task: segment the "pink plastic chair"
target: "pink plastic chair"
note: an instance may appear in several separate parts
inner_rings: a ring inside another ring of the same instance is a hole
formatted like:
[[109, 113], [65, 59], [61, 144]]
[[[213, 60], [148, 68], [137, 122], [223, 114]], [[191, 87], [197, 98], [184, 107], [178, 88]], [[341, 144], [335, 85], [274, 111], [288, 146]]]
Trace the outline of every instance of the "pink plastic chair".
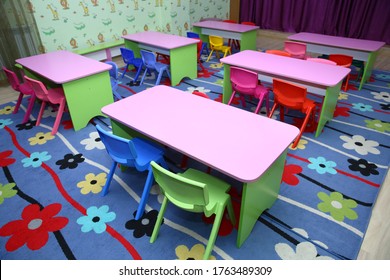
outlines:
[[258, 76], [256, 72], [251, 71], [244, 69], [236, 67], [230, 67], [230, 78], [232, 86], [233, 91], [230, 99], [228, 105], [232, 103], [236, 93], [240, 93], [240, 98], [243, 106], [246, 107], [245, 99], [244, 96], [245, 94], [259, 99], [258, 104], [254, 112], [256, 115], [259, 111], [264, 98], [266, 103], [267, 116], [269, 112], [269, 90], [258, 82]]
[[[15, 114], [17, 113], [20, 107], [24, 95], [30, 95], [32, 100], [34, 101], [35, 99], [34, 91], [33, 90], [29, 84], [25, 82], [24, 83], [20, 83], [19, 79], [16, 74], [16, 73], [10, 70], [3, 66], [2, 68], [6, 75], [8, 81], [11, 86], [15, 91], [19, 92], [19, 96], [13, 112]], [[23, 123], [25, 122], [23, 119]]]
[[307, 53], [306, 55], [307, 49], [307, 45], [304, 43], [297, 42], [291, 41], [285, 41], [284, 46], [284, 51], [285, 51], [291, 54], [291, 57], [301, 59], [306, 59], [307, 57]]
[[62, 87], [47, 89], [45, 85], [40, 81], [35, 80], [25, 76], [25, 79], [30, 85], [34, 91], [36, 97], [42, 101], [41, 107], [37, 118], [36, 125], [37, 127], [40, 123], [47, 102], [48, 103], [60, 105], [59, 106], [55, 122], [53, 126], [51, 134], [54, 135], [57, 133], [58, 129], [66, 104], [66, 99]]

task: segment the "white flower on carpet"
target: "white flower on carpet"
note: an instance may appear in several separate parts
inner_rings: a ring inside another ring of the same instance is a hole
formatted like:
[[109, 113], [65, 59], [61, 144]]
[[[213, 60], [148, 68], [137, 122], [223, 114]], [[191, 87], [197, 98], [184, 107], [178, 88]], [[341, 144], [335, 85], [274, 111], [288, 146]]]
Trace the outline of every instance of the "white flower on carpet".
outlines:
[[343, 145], [344, 148], [350, 150], [355, 150], [358, 154], [362, 155], [366, 155], [369, 153], [376, 154], [380, 154], [380, 151], [375, 147], [379, 147], [379, 143], [375, 141], [371, 140], [366, 140], [363, 136], [359, 135], [355, 135], [351, 137], [344, 135], [343, 135], [339, 137], [341, 138], [340, 139], [346, 142]]
[[153, 185], [151, 189], [150, 194], [155, 195], [157, 195], [157, 201], [161, 204], [164, 198], [164, 196], [161, 191], [160, 186], [158, 184], [154, 184], [156, 185]]
[[96, 131], [89, 133], [89, 138], [84, 139], [80, 141], [80, 144], [84, 145], [86, 150], [90, 150], [97, 149], [101, 150], [105, 149], [105, 147], [99, 136], [98, 132]]
[[[304, 241], [296, 245], [295, 251], [289, 244], [285, 243], [279, 243], [275, 245], [275, 250], [281, 259], [286, 260], [332, 260], [333, 258], [326, 256], [318, 256], [317, 248], [313, 243], [306, 241]], [[303, 229], [298, 228], [295, 228], [292, 230], [308, 239], [308, 233]], [[317, 244], [326, 249], [329, 248], [325, 244], [316, 240], [312, 242], [317, 243]]]
[[44, 111], [43, 116], [42, 114], [42, 118], [53, 117], [55, 118], [57, 116], [58, 110], [55, 109], [50, 106], [48, 106]]
[[374, 99], [380, 100], [384, 100], [385, 102], [390, 103], [390, 93], [388, 92], [371, 92], [371, 93], [374, 97]]
[[203, 87], [188, 87], [186, 92], [191, 93], [191, 95], [194, 91], [203, 92], [201, 93], [206, 93], [206, 94], [210, 92], [210, 90]]

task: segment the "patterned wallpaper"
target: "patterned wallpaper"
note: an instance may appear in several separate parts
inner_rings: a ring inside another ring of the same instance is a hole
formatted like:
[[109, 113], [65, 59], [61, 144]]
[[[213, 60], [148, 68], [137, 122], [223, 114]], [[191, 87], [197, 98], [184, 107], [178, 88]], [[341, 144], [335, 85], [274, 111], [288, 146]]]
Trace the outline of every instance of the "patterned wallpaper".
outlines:
[[33, 13], [37, 23], [43, 45], [40, 49], [41, 52], [46, 52], [63, 49], [70, 50], [82, 49], [102, 43], [120, 40], [122, 35], [144, 31], [151, 30], [185, 36], [187, 31], [191, 29], [191, 24], [198, 21], [202, 18], [217, 18], [224, 19], [229, 18], [230, 0], [192, 0], [186, 1], [174, 0], [76, 0], [31, 0], [26, 2], [26, 8]]

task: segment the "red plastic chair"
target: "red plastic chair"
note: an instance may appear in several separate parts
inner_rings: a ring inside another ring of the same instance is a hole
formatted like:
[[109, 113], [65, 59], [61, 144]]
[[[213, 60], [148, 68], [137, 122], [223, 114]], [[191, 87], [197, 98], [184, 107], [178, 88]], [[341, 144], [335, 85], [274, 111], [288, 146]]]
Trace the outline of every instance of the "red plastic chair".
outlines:
[[290, 57], [291, 57], [291, 54], [285, 51], [281, 50], [266, 50], [265, 53], [277, 55], [281, 56]]
[[245, 21], [247, 22], [241, 22], [241, 24], [246, 25], [254, 26], [257, 25], [253, 22]]
[[[329, 56], [329, 60], [336, 62], [337, 65], [340, 66], [348, 68], [351, 66], [353, 61], [353, 57], [351, 56], [340, 54], [330, 54]], [[347, 91], [349, 82], [350, 74], [348, 74], [346, 80], [344, 88], [344, 91]]]
[[277, 79], [273, 79], [274, 104], [271, 110], [269, 117], [273, 117], [272, 116], [274, 112], [277, 107], [280, 107], [280, 120], [284, 122], [284, 109], [286, 108], [294, 110], [298, 110], [305, 114], [305, 117], [300, 129], [300, 133], [295, 140], [291, 148], [295, 148], [298, 144], [302, 134], [308, 124], [315, 126], [315, 111], [316, 105], [314, 101], [306, 97], [307, 93], [307, 88], [285, 81]]
[[64, 111], [66, 106], [66, 100], [63, 89], [62, 87], [54, 88], [47, 89], [45, 85], [41, 81], [35, 80], [26, 76], [24, 77], [26, 81], [30, 85], [34, 91], [36, 97], [42, 101], [41, 107], [37, 118], [36, 125], [37, 127], [40, 123], [46, 104], [46, 103], [57, 104], [59, 105], [57, 115], [52, 130], [51, 134], [54, 135], [57, 133], [60, 122]]
[[[19, 92], [19, 96], [13, 112], [15, 114], [17, 113], [20, 107], [24, 95], [30, 95], [34, 102], [35, 98], [34, 92], [33, 90], [29, 84], [25, 82], [21, 83], [20, 82], [15, 72], [12, 71], [3, 66], [2, 68], [6, 75], [8, 81], [11, 86], [15, 91]], [[26, 117], [28, 118], [30, 114], [31, 110]], [[26, 120], [24, 118], [23, 123], [27, 121], [27, 119]]]
[[291, 41], [285, 41], [284, 46], [284, 51], [285, 51], [291, 54], [291, 57], [301, 59], [306, 59], [307, 57], [307, 53], [306, 55], [307, 49], [307, 45], [304, 43], [297, 42]]
[[246, 107], [245, 99], [244, 95], [252, 96], [260, 100], [254, 112], [256, 115], [259, 111], [264, 98], [266, 103], [267, 116], [269, 112], [269, 90], [258, 82], [258, 74], [255, 72], [240, 68], [236, 67], [230, 67], [230, 79], [232, 86], [233, 91], [230, 99], [228, 105], [232, 103], [236, 93], [240, 93], [240, 98], [243, 106]]
[[337, 63], [328, 59], [318, 58], [307, 58], [306, 60], [314, 62], [326, 64], [333, 65], [337, 65]]
[[[228, 46], [232, 48], [234, 47], [235, 48], [239, 50], [240, 50], [240, 44], [239, 40], [233, 39], [228, 39]], [[237, 23], [237, 21], [233, 20], [223, 20], [223, 22], [232, 23]]]

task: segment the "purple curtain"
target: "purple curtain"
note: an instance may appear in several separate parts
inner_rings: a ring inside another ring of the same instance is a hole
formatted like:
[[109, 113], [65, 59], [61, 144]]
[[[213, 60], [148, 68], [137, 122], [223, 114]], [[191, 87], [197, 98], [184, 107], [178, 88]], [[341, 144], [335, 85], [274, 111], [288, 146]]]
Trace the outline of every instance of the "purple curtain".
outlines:
[[308, 32], [338, 36], [383, 41], [390, 45], [390, 0], [240, 0], [240, 21], [251, 21], [256, 23], [260, 28], [292, 33], [301, 32]]

